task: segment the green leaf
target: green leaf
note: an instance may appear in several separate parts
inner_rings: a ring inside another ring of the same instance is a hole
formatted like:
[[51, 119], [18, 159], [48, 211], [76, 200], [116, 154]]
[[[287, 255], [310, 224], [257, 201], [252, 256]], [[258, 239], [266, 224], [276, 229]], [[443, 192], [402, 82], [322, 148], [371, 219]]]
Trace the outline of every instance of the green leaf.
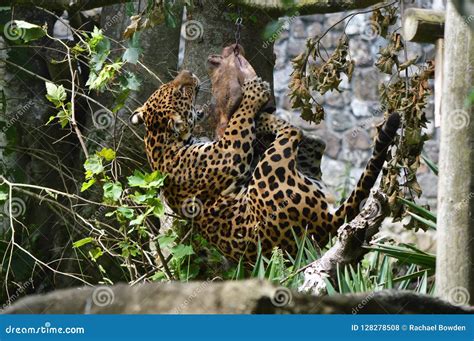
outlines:
[[139, 48], [130, 47], [126, 49], [122, 57], [122, 61], [125, 62], [131, 63], [132, 64], [136, 64], [138, 61], [141, 51]]
[[104, 198], [107, 199], [114, 201], [118, 201], [120, 199], [122, 192], [122, 186], [120, 183], [116, 182], [108, 182], [103, 185], [104, 194]]
[[164, 217], [163, 216], [165, 212], [165, 209], [163, 204], [162, 203], [158, 198], [157, 201], [155, 205], [154, 204], [153, 214], [158, 218]]
[[194, 254], [194, 253], [193, 249], [191, 245], [186, 245], [180, 244], [174, 247], [170, 250], [173, 255], [176, 259], [180, 259], [187, 256]]
[[102, 159], [97, 155], [92, 155], [84, 162], [84, 167], [86, 171], [86, 179], [90, 179], [94, 175], [101, 174], [104, 170], [104, 168], [102, 164]]
[[89, 255], [93, 261], [95, 261], [104, 254], [101, 248], [97, 247], [93, 249], [89, 251]]
[[430, 220], [424, 218], [416, 214], [409, 211], [407, 211], [408, 214], [416, 220], [424, 224], [430, 228], [434, 230], [438, 229], [436, 223]]
[[7, 200], [8, 196], [8, 193], [4, 191], [1, 188], [0, 190], [0, 201], [4, 201]]
[[155, 274], [150, 277], [150, 280], [155, 281], [163, 281], [161, 280], [166, 279], [166, 277], [165, 273], [161, 271], [157, 271]]
[[146, 182], [144, 174], [138, 170], [134, 170], [134, 175], [127, 177], [128, 182], [129, 186], [134, 187], [146, 187], [147, 182]]
[[125, 74], [120, 76], [120, 83], [121, 89], [125, 91], [125, 92], [128, 90], [135, 91], [139, 90], [141, 83], [140, 81], [135, 74], [130, 72], [126, 72]]
[[163, 235], [158, 237], [158, 242], [161, 248], [168, 248], [176, 240], [176, 236], [172, 235]]
[[[401, 202], [407, 206], [413, 211], [414, 211], [425, 218], [431, 221], [432, 222], [436, 223], [437, 219], [436, 215], [430, 211], [423, 207], [413, 202], [400, 197], [396, 198]], [[436, 225], [435, 223], [435, 227], [436, 229]]]
[[137, 218], [131, 221], [130, 221], [129, 225], [131, 226], [142, 225], [146, 217], [152, 212], [153, 208], [153, 207], [149, 208], [148, 208], [146, 212], [137, 216]]
[[146, 215], [144, 214], [140, 214], [134, 219], [130, 221], [129, 225], [131, 226], [135, 226], [143, 224], [143, 222], [146, 217]]
[[45, 82], [46, 89], [47, 93], [46, 98], [51, 102], [57, 107], [60, 107], [66, 98], [66, 93], [65, 88], [61, 85], [58, 86], [53, 83], [49, 82]]
[[56, 117], [59, 121], [60, 124], [63, 129], [67, 126], [70, 121], [72, 114], [71, 108], [72, 104], [69, 102], [68, 102], [63, 110], [59, 111]]
[[127, 207], [120, 207], [116, 210], [120, 213], [127, 219], [129, 219], [133, 218], [134, 214], [134, 210]]
[[88, 80], [85, 84], [92, 90], [103, 91], [107, 84], [113, 80], [115, 76], [116, 72], [120, 70], [124, 62], [116, 62], [114, 63], [105, 65], [99, 72], [98, 74], [91, 72]]
[[138, 170], [134, 170], [134, 175], [127, 177], [129, 186], [133, 187], [148, 188], [157, 188], [161, 187], [164, 183], [166, 176], [161, 175], [160, 171], [155, 171], [149, 174], [144, 174]]
[[148, 202], [148, 200], [152, 199], [156, 196], [156, 192], [151, 190], [152, 191], [148, 191], [144, 194], [140, 193], [141, 192], [136, 192], [132, 195], [130, 195], [130, 197], [135, 203], [139, 204], [143, 204], [147, 202]]
[[43, 27], [24, 21], [18, 20], [14, 20], [15, 27], [13, 30], [18, 33], [18, 37], [21, 37], [24, 42], [27, 43], [31, 41], [36, 40], [46, 35], [46, 31]]
[[326, 285], [326, 288], [329, 296], [332, 296], [338, 294], [336, 290], [328, 278], [324, 277], [323, 279]]
[[103, 158], [107, 161], [111, 161], [115, 159], [116, 155], [116, 152], [112, 149], [108, 148], [104, 148], [98, 152], [97, 151], [97, 155]]
[[422, 158], [427, 165], [433, 172], [436, 175], [438, 175], [438, 166], [431, 160], [427, 157], [423, 155], [422, 154]]
[[90, 179], [86, 182], [83, 183], [81, 187], [81, 190], [79, 191], [83, 192], [90, 188], [94, 183], [95, 185], [96, 179], [92, 178]]
[[373, 247], [364, 247], [371, 250], [379, 251], [391, 257], [398, 259], [400, 264], [414, 264], [422, 266], [429, 269], [435, 269], [436, 261], [435, 255], [430, 254], [417, 249], [412, 246], [405, 245], [395, 246], [397, 245], [379, 244], [375, 243]]
[[78, 248], [84, 245], [91, 243], [93, 240], [93, 238], [91, 237], [88, 237], [81, 239], [73, 243], [73, 248]]

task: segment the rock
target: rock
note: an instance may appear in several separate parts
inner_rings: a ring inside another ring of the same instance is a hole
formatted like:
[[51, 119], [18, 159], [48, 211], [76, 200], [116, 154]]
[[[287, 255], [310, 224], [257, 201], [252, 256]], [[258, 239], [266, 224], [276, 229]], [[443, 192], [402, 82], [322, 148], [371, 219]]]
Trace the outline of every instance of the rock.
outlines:
[[[345, 22], [347, 25], [345, 31], [347, 35], [356, 35], [360, 33], [360, 29], [364, 26], [367, 19], [362, 15], [358, 15], [351, 18], [346, 19]], [[346, 23], [349, 22], [348, 24]]]
[[[288, 47], [288, 42], [289, 41], [285, 40], [283, 41], [279, 41], [277, 45], [276, 43], [274, 46], [274, 52], [276, 57], [275, 64], [275, 70], [279, 70], [283, 68], [287, 65], [286, 55], [287, 45]], [[278, 83], [280, 82], [274, 82], [276, 83], [274, 84]]]
[[272, 314], [300, 314], [304, 313], [321, 314], [351, 314], [357, 306], [357, 313], [431, 313], [474, 313], [474, 308], [465, 306], [455, 306], [441, 300], [425, 295], [418, 295], [411, 292], [391, 290], [351, 295], [340, 295], [320, 297], [299, 293], [283, 287], [278, 287], [266, 281], [257, 280], [219, 282], [215, 281], [183, 283], [179, 282], [161, 283], [151, 283], [133, 286], [122, 284], [106, 287], [87, 287], [59, 290], [43, 295], [34, 295], [21, 299], [2, 313], [9, 314], [155, 314], [253, 314], [257, 313]]
[[362, 100], [358, 98], [353, 98], [350, 104], [351, 106], [352, 111], [353, 115], [359, 118], [359, 117], [363, 117], [378, 116], [379, 111], [380, 111], [379, 107], [379, 103], [375, 101], [368, 101]]
[[[326, 155], [324, 155], [321, 163], [322, 177], [324, 183], [334, 192], [335, 192], [337, 188], [344, 180], [347, 176], [346, 171], [346, 165], [344, 162], [328, 158]], [[330, 145], [326, 142], [328, 147]]]
[[348, 99], [349, 100], [348, 96], [349, 97], [347, 92], [329, 91], [324, 96], [325, 103], [336, 108], [343, 108], [347, 103]]
[[430, 171], [424, 174], [418, 174], [417, 178], [423, 192], [423, 197], [428, 198], [436, 198], [437, 196], [437, 189], [438, 177]]
[[[439, 141], [436, 139], [432, 140], [430, 140], [425, 142], [424, 147], [423, 149], [425, 153], [429, 158], [432, 161], [436, 164], [438, 163], [439, 149]], [[439, 131], [439, 128], [436, 130]]]
[[[328, 27], [335, 25], [335, 24], [341, 20], [342, 20], [345, 15], [344, 13], [332, 13], [327, 15], [326, 14], [326, 19], [325, 26]], [[336, 27], [338, 28], [342, 28], [344, 24], [344, 20], [342, 23], [341, 21], [340, 27]]]
[[371, 151], [357, 149], [351, 150], [348, 148], [343, 148], [342, 152], [340, 155], [340, 159], [341, 159], [348, 162], [352, 167], [365, 167], [366, 164], [372, 153]]
[[373, 64], [373, 60], [370, 49], [370, 45], [365, 41], [359, 38], [354, 38], [349, 40], [349, 47], [350, 55], [354, 61], [356, 66], [369, 66]]
[[305, 131], [313, 131], [321, 128], [320, 126], [312, 122], [309, 122], [302, 119], [300, 115], [299, 111], [278, 110], [277, 115], [288, 122], [292, 124], [292, 125]]
[[345, 140], [347, 143], [349, 150], [353, 151], [356, 150], [365, 150], [370, 149], [372, 142], [366, 131], [362, 128], [360, 129], [356, 129], [346, 132], [344, 135]]
[[284, 92], [288, 91], [288, 86], [292, 69], [292, 68], [289, 62], [285, 67], [275, 71], [274, 74], [274, 79], [279, 81], [274, 83], [274, 90], [276, 93], [286, 91]]
[[[324, 47], [324, 48], [328, 49], [328, 51], [330, 54], [329, 49], [334, 48], [338, 45], [339, 40], [341, 37], [341, 33], [332, 31], [329, 31], [321, 40], [321, 42]], [[325, 55], [323, 51], [323, 56]]]
[[314, 22], [314, 23], [309, 25], [307, 29], [308, 35], [308, 37], [314, 37], [318, 36], [318, 37], [322, 35], [324, 31], [323, 29], [323, 25], [319, 22]]
[[337, 132], [341, 132], [351, 128], [354, 126], [353, 117], [349, 114], [345, 112], [341, 111], [331, 110], [327, 109], [326, 111], [328, 115], [328, 119], [330, 123], [331, 128], [335, 131]]
[[354, 92], [355, 98], [362, 100], [378, 101], [378, 86], [380, 81], [379, 78], [379, 73], [376, 69], [371, 67], [372, 68], [358, 69], [356, 68], [353, 75], [352, 82], [352, 87]]
[[301, 19], [297, 18], [295, 18], [291, 24], [290, 26], [291, 28], [291, 35], [295, 38], [301, 38], [306, 39], [307, 37], [306, 31], [305, 29], [305, 25]]
[[297, 39], [293, 37], [289, 38], [287, 53], [289, 58], [291, 59], [297, 56], [305, 50], [306, 46], [306, 39]]

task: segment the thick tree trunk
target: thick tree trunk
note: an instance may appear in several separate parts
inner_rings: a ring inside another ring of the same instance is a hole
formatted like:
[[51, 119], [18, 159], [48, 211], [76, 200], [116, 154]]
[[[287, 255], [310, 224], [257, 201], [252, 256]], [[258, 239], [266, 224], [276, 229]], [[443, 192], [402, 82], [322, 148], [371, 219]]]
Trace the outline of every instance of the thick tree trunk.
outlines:
[[472, 90], [473, 82], [473, 74], [471, 69], [474, 64], [474, 40], [473, 33], [462, 18], [456, 11], [451, 2], [448, 2], [445, 27], [445, 39], [444, 78], [442, 102], [442, 116], [439, 167], [438, 218], [438, 239], [436, 281], [436, 287], [438, 296], [456, 303], [474, 303], [474, 120], [472, 105], [467, 104], [469, 95]]

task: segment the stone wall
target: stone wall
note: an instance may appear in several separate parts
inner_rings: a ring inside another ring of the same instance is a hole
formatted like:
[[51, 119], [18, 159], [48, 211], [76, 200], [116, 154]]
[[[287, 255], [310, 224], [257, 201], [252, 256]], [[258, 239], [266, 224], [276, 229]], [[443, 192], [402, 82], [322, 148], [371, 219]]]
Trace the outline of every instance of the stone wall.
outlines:
[[[292, 109], [288, 93], [288, 86], [292, 69], [291, 60], [305, 49], [306, 38], [324, 34], [326, 29], [343, 19], [348, 13], [331, 14], [284, 18], [285, 22], [279, 39], [275, 42], [274, 51], [277, 57], [274, 76], [277, 111], [279, 116], [304, 130], [306, 135], [322, 137], [328, 146], [322, 163], [323, 180], [331, 191], [339, 197], [343, 188], [350, 190], [354, 186], [371, 154], [376, 125], [382, 121], [382, 114], [379, 109], [378, 83], [387, 81], [389, 76], [380, 73], [374, 66], [379, 48], [385, 45], [385, 40], [374, 34], [369, 21], [370, 14], [357, 15], [350, 21], [344, 20], [325, 36], [321, 41], [329, 54], [333, 51], [345, 27], [345, 32], [349, 36], [351, 57], [355, 60], [355, 69], [351, 82], [345, 78], [339, 87], [345, 91], [339, 93], [334, 91], [316, 99], [323, 104], [327, 118], [319, 125], [304, 122], [299, 116], [299, 111]], [[419, 171], [419, 180], [423, 193], [420, 203], [428, 203], [432, 208], [436, 207], [437, 178], [424, 164]], [[418, 55], [421, 60], [434, 58], [434, 50], [432, 46], [413, 43], [407, 43], [408, 59]], [[432, 137], [425, 145], [425, 152], [434, 162], [438, 162], [438, 146], [439, 132], [431, 122], [427, 130]], [[433, 99], [432, 97], [426, 111], [429, 120], [433, 120]], [[427, 8], [431, 7], [429, 3], [416, 5]]]

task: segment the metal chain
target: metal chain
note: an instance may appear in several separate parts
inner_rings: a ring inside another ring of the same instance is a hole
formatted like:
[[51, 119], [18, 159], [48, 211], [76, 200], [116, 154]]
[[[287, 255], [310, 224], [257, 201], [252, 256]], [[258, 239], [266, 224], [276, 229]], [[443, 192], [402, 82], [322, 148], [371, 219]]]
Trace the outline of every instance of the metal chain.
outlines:
[[240, 45], [241, 34], [242, 22], [243, 20], [241, 14], [241, 10], [239, 6], [238, 11], [238, 16], [235, 22], [235, 31], [234, 33], [235, 39], [234, 54], [237, 56], [239, 54], [239, 50], [238, 46]]

